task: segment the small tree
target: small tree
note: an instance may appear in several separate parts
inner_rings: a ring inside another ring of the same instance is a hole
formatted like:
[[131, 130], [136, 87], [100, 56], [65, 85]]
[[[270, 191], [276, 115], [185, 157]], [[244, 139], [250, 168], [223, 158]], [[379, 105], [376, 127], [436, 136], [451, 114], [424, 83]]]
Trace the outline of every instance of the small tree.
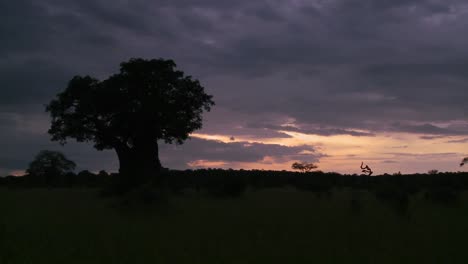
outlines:
[[297, 170], [298, 170], [305, 173], [305, 172], [309, 172], [313, 170], [314, 169], [318, 168], [318, 166], [312, 163], [300, 162], [294, 162], [291, 167], [292, 169]]
[[26, 172], [33, 177], [38, 181], [42, 183], [49, 184], [53, 181], [62, 176], [74, 170], [76, 166], [74, 162], [66, 158], [65, 155], [58, 151], [42, 150], [36, 156], [34, 160], [30, 163], [28, 168]]
[[436, 175], [438, 172], [438, 170], [434, 169], [431, 170], [430, 171], [429, 169], [428, 174], [432, 175]]

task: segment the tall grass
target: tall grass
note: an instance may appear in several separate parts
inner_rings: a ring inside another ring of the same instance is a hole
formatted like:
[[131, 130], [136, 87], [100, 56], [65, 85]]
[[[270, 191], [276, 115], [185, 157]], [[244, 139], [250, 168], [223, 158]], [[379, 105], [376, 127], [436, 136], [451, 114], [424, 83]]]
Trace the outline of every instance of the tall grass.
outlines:
[[[36, 189], [14, 190], [0, 189], [0, 263], [218, 263], [413, 263], [466, 263], [468, 256], [466, 245], [468, 238], [468, 208], [466, 195], [462, 193], [461, 202], [456, 206], [447, 206], [431, 203], [421, 194], [411, 196], [406, 215], [397, 214], [392, 207], [376, 199], [374, 195], [364, 190], [335, 190], [331, 196], [319, 197], [313, 193], [284, 188], [249, 192], [238, 198], [217, 199], [195, 193], [171, 197], [167, 203], [141, 206], [123, 206], [117, 198], [107, 199], [100, 198], [96, 189]], [[353, 210], [357, 203], [360, 210]]]

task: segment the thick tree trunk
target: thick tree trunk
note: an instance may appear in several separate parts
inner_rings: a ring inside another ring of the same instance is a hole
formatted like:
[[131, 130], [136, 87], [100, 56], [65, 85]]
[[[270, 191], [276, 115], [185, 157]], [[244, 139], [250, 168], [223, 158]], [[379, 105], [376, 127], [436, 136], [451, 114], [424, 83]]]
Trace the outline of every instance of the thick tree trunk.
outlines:
[[120, 165], [119, 172], [121, 182], [125, 187], [132, 188], [145, 183], [154, 182], [159, 183], [160, 177], [161, 165], [159, 159], [158, 147], [157, 143], [152, 144], [146, 140], [146, 144], [141, 144], [131, 148], [127, 146], [119, 146], [115, 148], [118, 156]]

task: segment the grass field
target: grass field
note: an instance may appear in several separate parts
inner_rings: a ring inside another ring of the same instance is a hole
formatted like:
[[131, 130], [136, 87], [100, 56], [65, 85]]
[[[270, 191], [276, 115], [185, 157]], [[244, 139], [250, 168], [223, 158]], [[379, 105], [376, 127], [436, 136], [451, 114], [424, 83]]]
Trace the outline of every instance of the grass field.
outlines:
[[241, 197], [232, 199], [217, 199], [195, 194], [171, 197], [167, 203], [144, 206], [124, 207], [117, 200], [100, 198], [96, 189], [58, 189], [12, 190], [0, 189], [0, 263], [179, 263], [400, 263], [468, 263], [468, 200], [465, 195], [461, 204], [457, 206], [442, 206], [429, 203], [420, 196], [412, 197], [407, 215], [397, 214], [392, 208], [380, 203], [369, 193], [353, 193], [359, 196], [361, 210], [351, 210], [351, 191], [335, 191], [330, 198], [318, 198], [312, 193], [289, 190], [265, 190], [247, 193]]

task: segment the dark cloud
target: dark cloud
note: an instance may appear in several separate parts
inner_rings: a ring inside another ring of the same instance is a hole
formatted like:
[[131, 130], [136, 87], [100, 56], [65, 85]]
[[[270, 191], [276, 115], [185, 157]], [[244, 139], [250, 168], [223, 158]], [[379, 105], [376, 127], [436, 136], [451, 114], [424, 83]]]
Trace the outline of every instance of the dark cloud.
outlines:
[[455, 77], [468, 78], [466, 74], [468, 71], [468, 61], [465, 60], [468, 58], [459, 58], [451, 62], [441, 63], [431, 63], [393, 64], [373, 65], [369, 66], [368, 70], [368, 74], [373, 75], [377, 77], [384, 77], [388, 78], [403, 77], [410, 78], [416, 76], [420, 78], [426, 76], [451, 76]]
[[446, 142], [448, 143], [466, 143], [468, 142], [468, 138], [462, 138], [464, 139], [450, 140]]
[[434, 138], [433, 136], [441, 136], [460, 135], [464, 135], [468, 134], [468, 127], [462, 127], [458, 129], [451, 127], [445, 128], [437, 126], [430, 124], [419, 124], [417, 125], [413, 124], [409, 124], [395, 123], [391, 125], [391, 130], [402, 132], [425, 134], [434, 135], [430, 136], [422, 136], [423, 139], [430, 139]]
[[295, 125], [282, 125], [251, 123], [246, 125], [251, 128], [275, 131], [279, 131], [296, 132], [304, 134], [315, 135], [327, 136], [340, 135], [362, 136], [375, 136], [375, 134], [367, 132], [356, 131], [352, 130], [337, 128], [325, 128], [317, 127], [319, 128], [309, 127], [299, 127]]
[[[118, 63], [132, 57], [158, 57], [173, 58], [183, 70], [199, 79], [218, 104], [200, 132], [238, 137], [281, 138], [290, 136], [279, 132], [283, 120], [293, 119], [297, 126], [286, 127], [288, 131], [328, 136], [332, 135], [371, 136], [380, 132], [401, 132], [421, 134], [423, 138], [468, 135], [468, 126], [459, 122], [468, 119], [468, 38], [465, 33], [468, 23], [465, 2], [460, 0], [443, 0], [282, 1], [278, 0], [240, 1], [215, 0], [193, 1], [156, 1], [53, 0], [35, 1], [18, 0], [0, 2], [0, 57], [0, 114], [14, 114], [33, 119], [74, 74], [88, 74], [104, 79], [118, 69]], [[1, 139], [8, 142], [11, 137], [19, 138], [17, 143], [30, 141], [31, 146], [49, 140], [45, 133], [34, 137], [1, 130]], [[2, 163], [18, 164], [22, 156]], [[10, 121], [0, 118], [0, 127]]]
[[66, 85], [67, 81], [73, 76], [71, 72], [66, 72], [60, 65], [56, 65], [46, 61], [38, 60], [31, 60], [23, 62], [13, 63], [6, 65], [0, 65], [0, 82], [4, 88], [1, 90], [0, 103], [3, 106], [8, 105], [14, 105], [35, 104], [45, 104]]
[[416, 158], [427, 159], [432, 158], [430, 159], [437, 158], [452, 157], [456, 157], [460, 156], [460, 153], [451, 152], [443, 153], [413, 153], [395, 152], [391, 152], [387, 153], [383, 153], [388, 155], [392, 155], [395, 157], [407, 157]]
[[5, 175], [12, 171], [22, 171], [26, 170], [28, 165], [40, 150], [54, 150], [63, 152], [66, 156], [77, 163], [77, 170], [99, 170], [104, 169], [110, 171], [115, 171], [118, 167], [116, 157], [112, 151], [98, 152], [90, 144], [70, 142], [68, 145], [62, 146], [55, 142], [51, 142], [47, 133], [47, 125], [48, 118], [43, 114], [39, 114], [32, 116], [28, 114], [24, 115], [15, 113], [2, 113], [0, 116], [0, 132], [1, 130], [0, 144], [2, 147], [2, 152], [0, 152], [0, 175]]
[[407, 145], [403, 145], [401, 146], [394, 146], [390, 148], [399, 149], [405, 149], [409, 147]]
[[[250, 126], [247, 122], [261, 122], [266, 119], [275, 118], [263, 116], [261, 118], [253, 114], [251, 115], [236, 114], [235, 112], [225, 109], [221, 106], [217, 106], [215, 111], [211, 112], [205, 114], [205, 123], [202, 130], [203, 133], [238, 137], [245, 138], [261, 139], [282, 138], [291, 138], [291, 136], [273, 129], [254, 127]], [[228, 116], [230, 118], [224, 118]]]
[[437, 139], [445, 137], [446, 136], [421, 136], [418, 138], [425, 140], [430, 140]]
[[291, 147], [274, 144], [267, 144], [243, 142], [233, 142], [225, 143], [220, 141], [206, 140], [198, 138], [192, 138], [181, 146], [165, 145], [161, 146], [161, 158], [164, 165], [175, 168], [188, 168], [188, 163], [199, 160], [214, 161], [220, 161], [228, 163], [237, 163], [241, 162], [248, 163], [262, 162], [267, 157], [274, 162], [285, 162], [291, 160], [306, 160], [312, 162], [318, 162], [320, 158], [325, 156], [323, 153], [317, 152], [315, 148], [311, 146], [299, 146]]

